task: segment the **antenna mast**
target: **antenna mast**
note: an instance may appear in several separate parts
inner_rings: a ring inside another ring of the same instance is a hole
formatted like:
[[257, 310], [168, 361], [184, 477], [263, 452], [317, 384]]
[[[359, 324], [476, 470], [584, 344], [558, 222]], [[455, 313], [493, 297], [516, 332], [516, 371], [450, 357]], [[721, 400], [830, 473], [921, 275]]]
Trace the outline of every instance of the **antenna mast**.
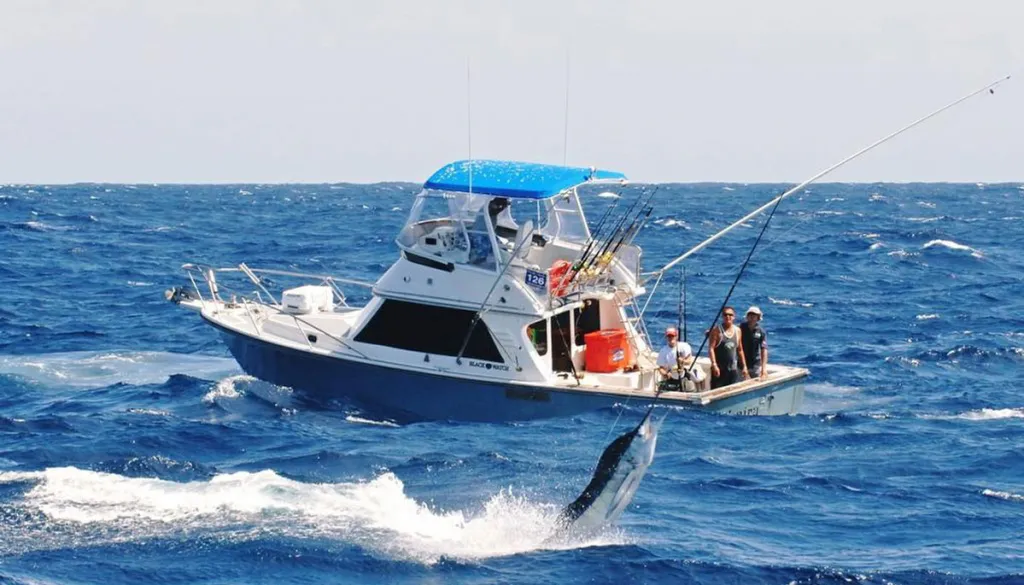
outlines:
[[570, 76], [570, 54], [567, 46], [565, 57], [565, 98], [564, 117], [563, 140], [563, 166], [567, 164], [568, 127], [569, 125], [569, 104]]
[[472, 194], [473, 190], [473, 163], [472, 152], [471, 109], [471, 86], [470, 63], [470, 58], [467, 54], [466, 65], [466, 79], [467, 83], [466, 87], [467, 103], [467, 139], [468, 161], [468, 185], [469, 193]]

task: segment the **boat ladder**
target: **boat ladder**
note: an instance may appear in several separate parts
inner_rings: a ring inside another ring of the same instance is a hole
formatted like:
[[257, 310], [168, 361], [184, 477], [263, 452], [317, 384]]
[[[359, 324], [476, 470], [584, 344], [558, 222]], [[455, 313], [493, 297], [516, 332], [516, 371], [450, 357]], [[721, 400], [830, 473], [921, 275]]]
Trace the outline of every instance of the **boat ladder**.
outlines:
[[642, 357], [638, 341], [638, 337], [642, 336], [648, 348], [650, 345], [650, 338], [639, 307], [636, 302], [635, 297], [631, 296], [627, 300], [623, 300], [620, 294], [614, 296], [616, 304], [621, 310], [625, 318], [624, 322], [626, 330], [626, 335], [637, 364], [640, 365], [640, 361]]

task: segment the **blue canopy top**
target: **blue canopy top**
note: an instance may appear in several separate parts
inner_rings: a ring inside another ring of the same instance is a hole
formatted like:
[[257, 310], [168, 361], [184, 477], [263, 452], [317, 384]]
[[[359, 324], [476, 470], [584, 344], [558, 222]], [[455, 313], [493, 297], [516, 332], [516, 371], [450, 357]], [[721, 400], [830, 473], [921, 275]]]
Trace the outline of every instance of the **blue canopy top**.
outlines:
[[482, 160], [462, 160], [447, 165], [436, 172], [426, 181], [423, 188], [448, 191], [469, 192], [476, 194], [528, 199], [544, 199], [552, 197], [567, 189], [591, 180], [605, 180], [626, 179], [625, 175], [621, 173], [590, 168], [551, 165], [512, 161]]

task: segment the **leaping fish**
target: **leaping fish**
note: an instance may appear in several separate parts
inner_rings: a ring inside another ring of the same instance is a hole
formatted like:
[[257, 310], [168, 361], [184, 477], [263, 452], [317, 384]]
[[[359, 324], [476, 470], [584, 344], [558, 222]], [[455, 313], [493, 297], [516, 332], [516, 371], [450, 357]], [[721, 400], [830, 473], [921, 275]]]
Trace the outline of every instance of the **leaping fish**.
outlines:
[[566, 507], [559, 516], [559, 529], [591, 533], [616, 521], [631, 501], [654, 456], [659, 424], [651, 421], [650, 409], [640, 423], [633, 429], [619, 436], [606, 447], [600, 458], [592, 479], [578, 498]]

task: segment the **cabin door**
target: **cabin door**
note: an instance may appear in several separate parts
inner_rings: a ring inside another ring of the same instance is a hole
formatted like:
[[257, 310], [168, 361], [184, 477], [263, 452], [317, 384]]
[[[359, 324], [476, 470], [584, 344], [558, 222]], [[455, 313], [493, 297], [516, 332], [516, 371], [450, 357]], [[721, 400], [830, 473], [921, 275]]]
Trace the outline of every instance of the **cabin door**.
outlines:
[[572, 355], [572, 345], [574, 334], [572, 327], [572, 311], [568, 311], [555, 315], [551, 319], [552, 371], [557, 372], [573, 372]]

